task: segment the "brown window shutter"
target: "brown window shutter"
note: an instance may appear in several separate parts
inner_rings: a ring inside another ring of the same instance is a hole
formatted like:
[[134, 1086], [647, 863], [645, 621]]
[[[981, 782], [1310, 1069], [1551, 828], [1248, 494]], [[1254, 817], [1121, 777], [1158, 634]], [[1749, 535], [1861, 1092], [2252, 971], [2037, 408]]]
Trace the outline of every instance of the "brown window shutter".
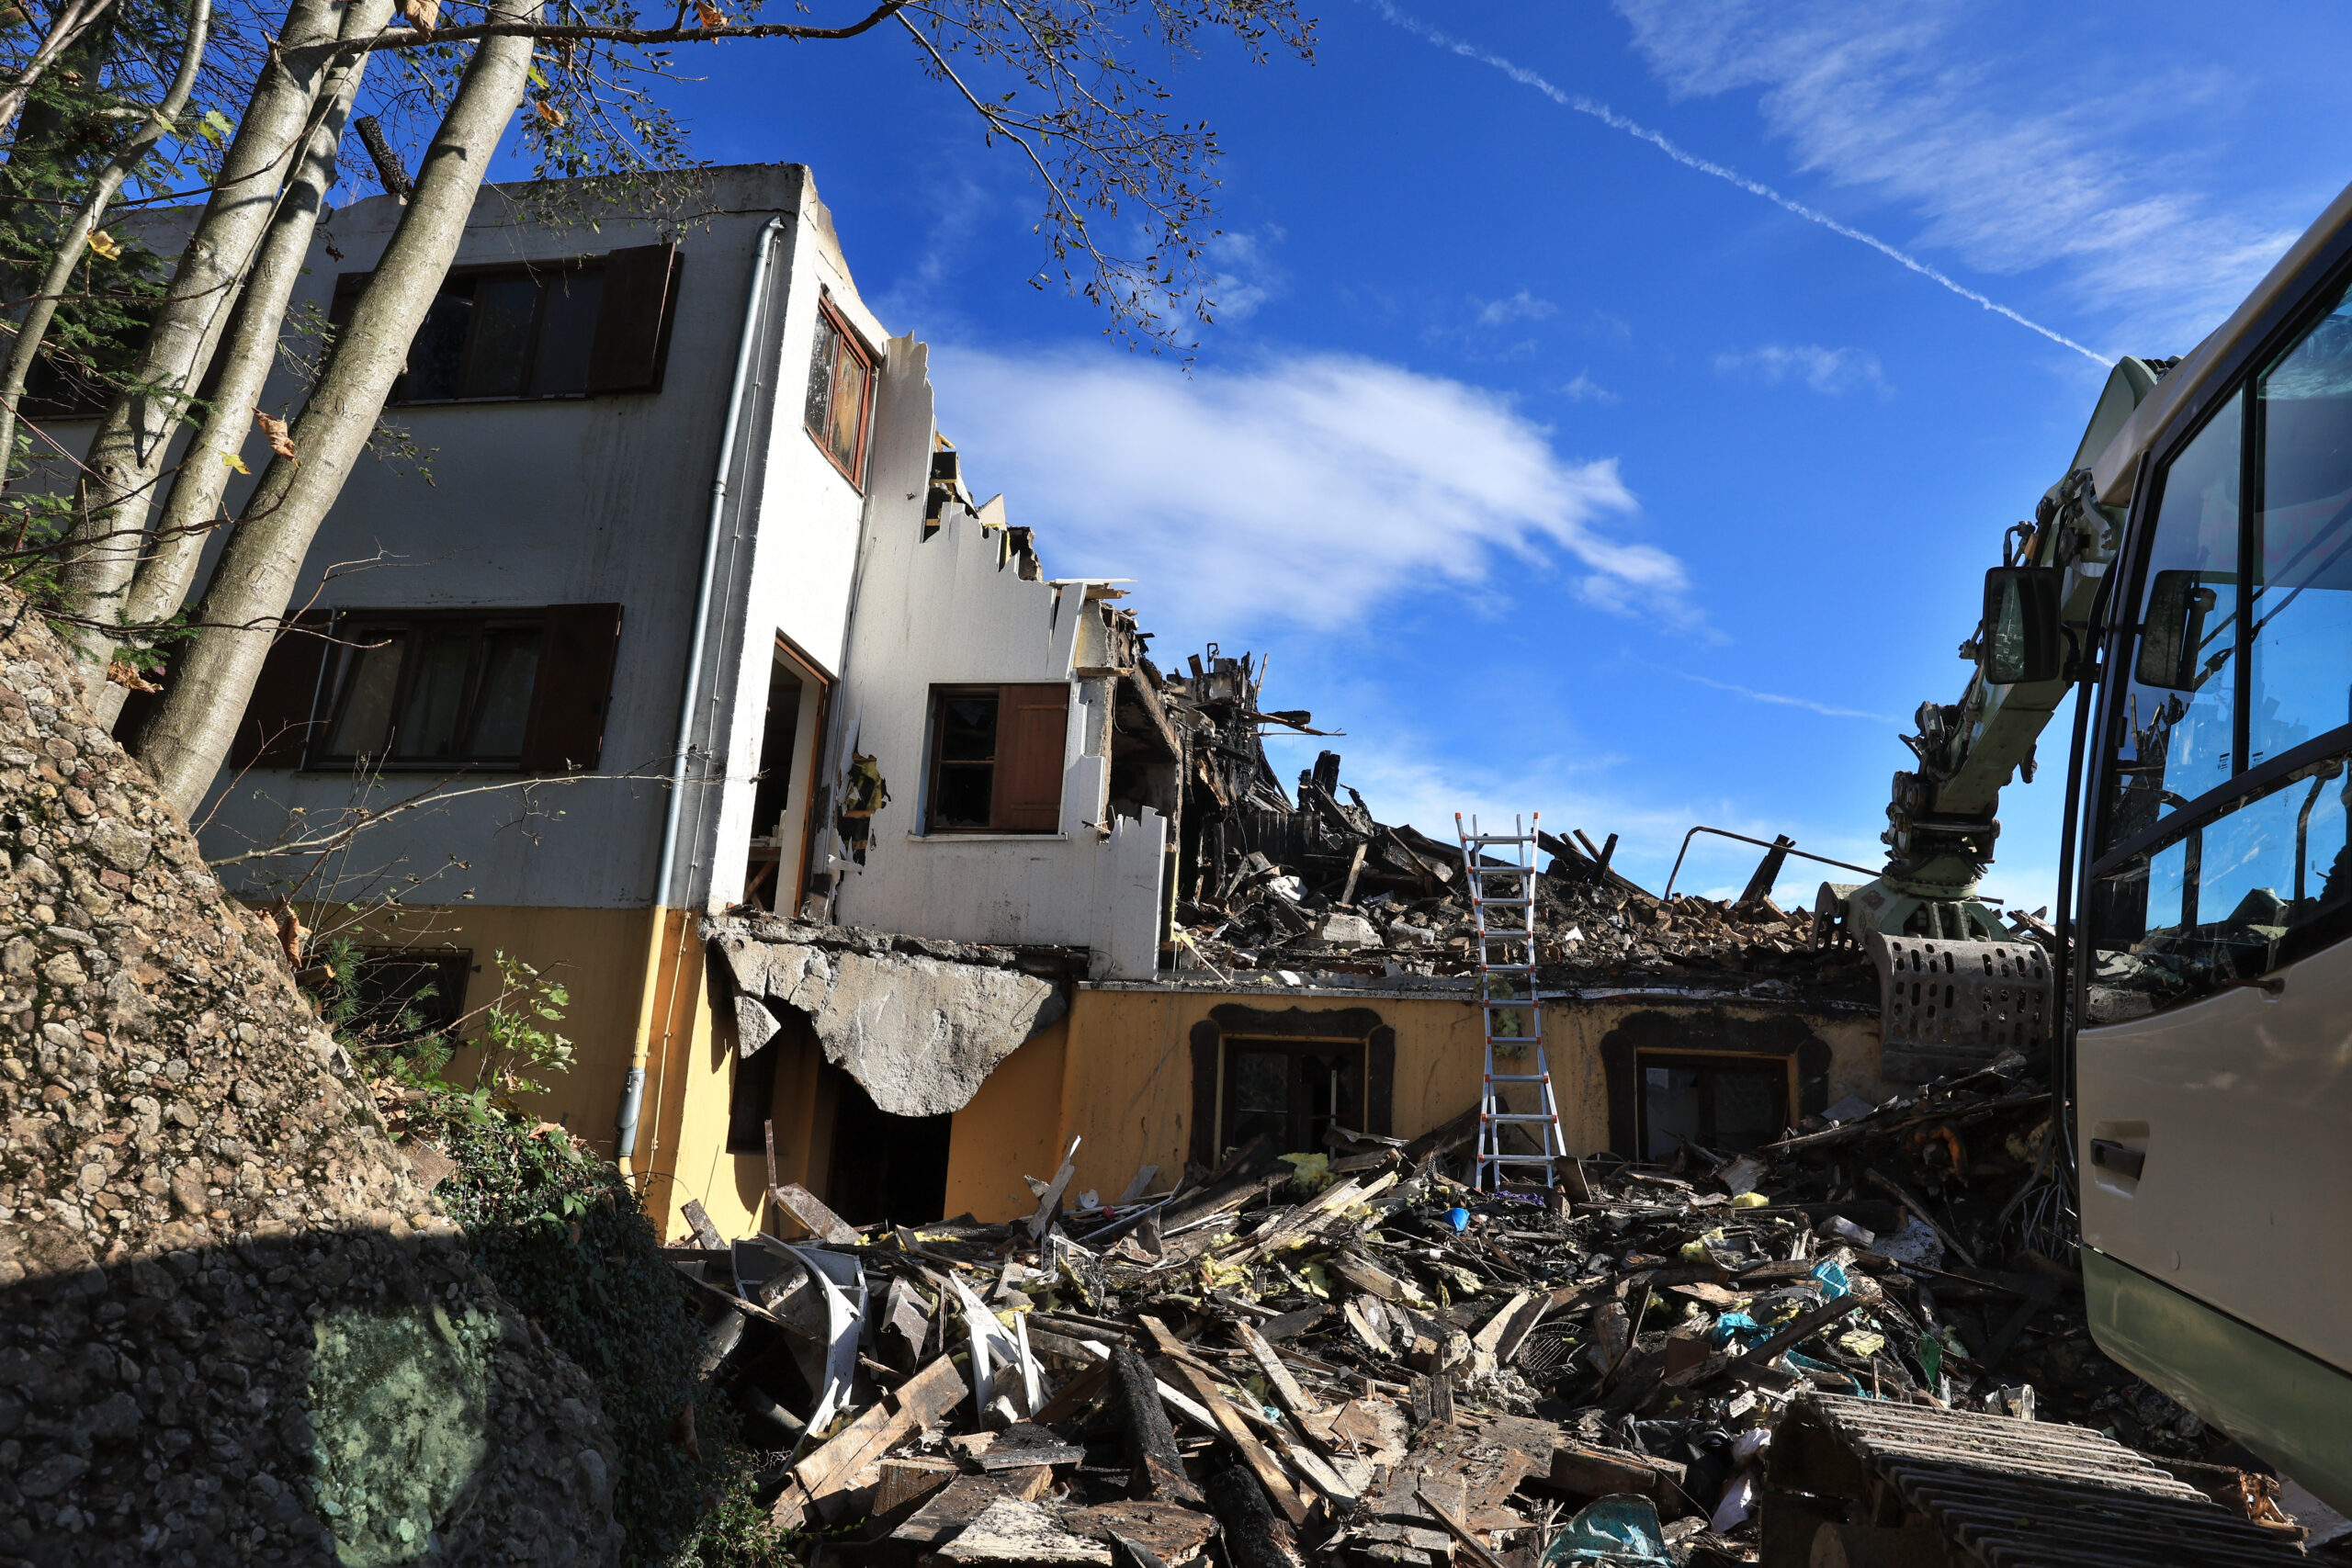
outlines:
[[324, 706], [320, 690], [322, 671], [333, 645], [324, 635], [332, 620], [331, 612], [303, 612], [277, 633], [261, 668], [229, 754], [229, 764], [235, 769], [300, 768], [311, 736], [315, 708]]
[[674, 311], [675, 297], [683, 259], [673, 243], [625, 248], [605, 256], [596, 321], [586, 377], [586, 391], [591, 394], [659, 390]]
[[1069, 688], [1066, 682], [1007, 685], [1001, 689], [991, 824], [998, 830], [1018, 832], [1053, 832], [1059, 827]]
[[525, 771], [551, 773], [594, 769], [600, 761], [623, 607], [616, 603], [550, 606], [545, 615], [536, 681], [520, 764]]

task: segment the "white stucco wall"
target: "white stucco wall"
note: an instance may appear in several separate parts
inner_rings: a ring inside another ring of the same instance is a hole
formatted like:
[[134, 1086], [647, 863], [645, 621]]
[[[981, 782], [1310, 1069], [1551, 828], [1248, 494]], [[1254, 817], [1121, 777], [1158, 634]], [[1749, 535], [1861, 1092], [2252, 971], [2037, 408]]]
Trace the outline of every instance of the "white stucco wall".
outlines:
[[[854, 321], [864, 316], [805, 169], [777, 164], [716, 171], [696, 220], [675, 231], [684, 260], [662, 389], [583, 400], [391, 409], [390, 416], [428, 456], [431, 483], [399, 465], [368, 460], [356, 471], [312, 550], [308, 573], [322, 607], [519, 606], [616, 601], [625, 606], [600, 774], [629, 774], [458, 799], [376, 831], [342, 873], [334, 897], [358, 897], [387, 879], [428, 874], [409, 901], [583, 908], [639, 908], [654, 900], [653, 881], [721, 434], [756, 251], [771, 217], [784, 218], [756, 324], [751, 386], [733, 455], [696, 716], [697, 745], [725, 765], [695, 769], [682, 799], [681, 840], [666, 904], [695, 906], [739, 892], [773, 633], [781, 628], [820, 660], [839, 660], [863, 501], [803, 432], [800, 414], [819, 287], [831, 288]], [[507, 186], [484, 191], [456, 265], [595, 254], [665, 237], [653, 221], [601, 212], [594, 230], [537, 221]], [[320, 817], [355, 798], [348, 776], [278, 771], [223, 783], [208, 807], [207, 846], [217, 851], [276, 834], [291, 808]], [[326, 308], [337, 274], [368, 269], [400, 216], [388, 197], [337, 212], [331, 228], [342, 262], [319, 254], [298, 299]], [[377, 788], [379, 800], [428, 781], [407, 773]], [[732, 807], [742, 818], [731, 855], [719, 852]]]
[[[904, 338], [891, 342], [876, 421], [876, 464], [871, 487], [865, 557], [851, 632], [845, 719], [854, 725], [855, 749], [876, 758], [893, 798], [876, 818], [865, 864], [843, 868], [836, 917], [850, 924], [966, 940], [1088, 945], [1099, 976], [1145, 977], [1156, 968], [1159, 897], [1167, 825], [1157, 812], [1106, 823], [1110, 681], [1074, 679], [1076, 667], [1098, 661], [1099, 607], [1084, 603], [1085, 584], [1023, 581], [1016, 559], [1000, 564], [1001, 537], [963, 507], [950, 503], [940, 527], [926, 538], [922, 518], [935, 426], [925, 346]], [[938, 684], [1072, 681], [1074, 688], [1066, 742], [1060, 825], [1053, 835], [923, 835], [931, 688]]]

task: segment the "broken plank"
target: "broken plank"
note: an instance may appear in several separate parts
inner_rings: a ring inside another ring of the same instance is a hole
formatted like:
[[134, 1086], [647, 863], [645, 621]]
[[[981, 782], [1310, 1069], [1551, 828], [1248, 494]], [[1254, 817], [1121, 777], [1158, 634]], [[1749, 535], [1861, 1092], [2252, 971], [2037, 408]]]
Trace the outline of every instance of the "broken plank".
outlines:
[[1154, 1317], [1143, 1314], [1139, 1321], [1153, 1337], [1169, 1365], [1183, 1380], [1244, 1458], [1274, 1505], [1295, 1526], [1305, 1523], [1307, 1510], [1283, 1470], [1217, 1388], [1209, 1373], [1187, 1354], [1184, 1346]]
[[1482, 1568], [1504, 1568], [1502, 1561], [1481, 1541], [1462, 1518], [1447, 1506], [1424, 1484], [1419, 1493], [1421, 1501], [1432, 1515]]
[[1128, 1185], [1117, 1201], [1120, 1206], [1135, 1202], [1141, 1199], [1159, 1172], [1159, 1167], [1156, 1164], [1145, 1164], [1139, 1168]]
[[1074, 1137], [1056, 1175], [1041, 1195], [1037, 1209], [1026, 1223], [1027, 1233], [1033, 1240], [1041, 1237], [1058, 1216], [1062, 1198], [1074, 1176], [1074, 1155], [1083, 1138]]
[[951, 1358], [943, 1356], [933, 1360], [901, 1387], [848, 1424], [797, 1464], [775, 1506], [774, 1515], [779, 1523], [795, 1528], [811, 1519], [830, 1523], [842, 1509], [846, 1495], [857, 1483], [860, 1472], [877, 1462], [906, 1433], [944, 1418], [968, 1393], [964, 1377]]
[[874, 1507], [876, 1515], [886, 1514], [928, 1497], [954, 1481], [960, 1472], [955, 1461], [942, 1456], [914, 1456], [884, 1459], [879, 1464], [876, 1494]]
[[1170, 1503], [1131, 1500], [1112, 1502], [1069, 1510], [1060, 1517], [1067, 1530], [1113, 1546], [1121, 1540], [1140, 1544], [1165, 1562], [1188, 1563], [1198, 1558], [1216, 1531], [1216, 1520], [1206, 1513]]
[[1596, 1497], [1621, 1493], [1638, 1493], [1662, 1501], [1681, 1483], [1687, 1468], [1679, 1463], [1632, 1451], [1599, 1447], [1562, 1438], [1555, 1439], [1549, 1472], [1542, 1482], [1550, 1488], [1583, 1496]]
[[1109, 1549], [1065, 1530], [1036, 1503], [1001, 1497], [989, 1505], [938, 1554], [944, 1562], [1029, 1564], [1038, 1568], [1061, 1568], [1095, 1563], [1109, 1568], [1114, 1557]]
[[1236, 1321], [1232, 1325], [1237, 1338], [1262, 1371], [1281, 1405], [1294, 1416], [1306, 1416], [1319, 1410], [1320, 1406], [1297, 1382], [1272, 1347], [1255, 1327], [1244, 1322]]
[[885, 1559], [910, 1563], [951, 1541], [993, 1504], [1006, 1498], [1030, 1502], [1042, 1495], [1051, 1483], [1051, 1470], [1040, 1469], [989, 1476], [959, 1475], [928, 1499], [887, 1538]]
[[860, 1239], [857, 1232], [805, 1188], [797, 1183], [770, 1188], [769, 1196], [777, 1207], [812, 1237], [833, 1245], [852, 1245]]
[[709, 1219], [704, 1207], [698, 1201], [689, 1200], [681, 1207], [681, 1213], [700, 1247], [710, 1251], [724, 1251], [728, 1246]]

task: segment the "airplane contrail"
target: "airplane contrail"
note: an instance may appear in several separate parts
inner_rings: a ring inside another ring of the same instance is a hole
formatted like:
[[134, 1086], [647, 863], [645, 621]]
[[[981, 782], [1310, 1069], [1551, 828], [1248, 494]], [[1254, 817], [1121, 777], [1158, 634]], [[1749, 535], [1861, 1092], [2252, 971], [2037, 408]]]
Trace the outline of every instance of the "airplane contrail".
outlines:
[[1686, 151], [1662, 134], [1631, 119], [1597, 100], [1566, 91], [1535, 72], [1484, 47], [1453, 37], [1398, 9], [1390, 0], [1368, 0], [1386, 21], [1456, 55], [1492, 67], [1559, 104], [1652, 145], [1683, 166], [1719, 178], [1804, 219], [1865, 245], [1961, 297], [2106, 367], [2109, 357], [1963, 285], [1942, 271], [1868, 233], [1796, 200], [1727, 166]]

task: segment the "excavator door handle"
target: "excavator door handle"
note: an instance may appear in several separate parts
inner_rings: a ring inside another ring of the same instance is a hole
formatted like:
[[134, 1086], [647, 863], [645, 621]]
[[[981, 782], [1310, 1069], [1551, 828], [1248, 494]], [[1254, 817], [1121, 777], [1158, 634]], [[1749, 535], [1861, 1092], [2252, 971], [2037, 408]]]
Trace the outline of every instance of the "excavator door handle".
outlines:
[[2138, 1180], [2144, 1168], [2145, 1153], [2115, 1141], [2093, 1138], [2090, 1143], [2091, 1156], [2094, 1164], [2130, 1179]]

